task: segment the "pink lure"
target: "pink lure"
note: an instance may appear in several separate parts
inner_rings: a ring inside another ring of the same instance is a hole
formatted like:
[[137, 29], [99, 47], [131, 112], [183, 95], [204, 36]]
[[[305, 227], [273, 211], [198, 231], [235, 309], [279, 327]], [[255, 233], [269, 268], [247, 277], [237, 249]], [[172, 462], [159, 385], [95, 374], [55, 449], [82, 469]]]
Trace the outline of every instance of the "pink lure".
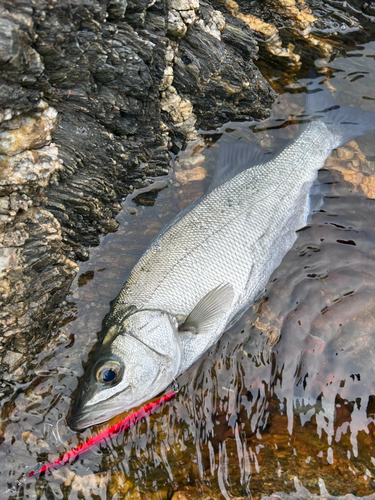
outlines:
[[100, 442], [104, 442], [121, 432], [127, 430], [144, 418], [152, 413], [164, 403], [170, 401], [176, 394], [173, 391], [163, 396], [156, 401], [150, 403], [124, 418], [124, 419], [89, 439], [75, 448], [65, 453], [63, 456], [43, 465], [38, 471], [30, 471], [27, 476], [30, 477], [59, 467], [65, 465], [75, 458], [87, 451]]

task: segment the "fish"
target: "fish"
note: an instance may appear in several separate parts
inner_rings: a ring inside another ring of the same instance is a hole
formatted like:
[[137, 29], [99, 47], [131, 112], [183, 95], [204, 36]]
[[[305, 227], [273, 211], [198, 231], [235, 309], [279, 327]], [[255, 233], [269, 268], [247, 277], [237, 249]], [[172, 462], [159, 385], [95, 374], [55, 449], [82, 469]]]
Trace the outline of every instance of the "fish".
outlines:
[[304, 228], [310, 210], [310, 190], [326, 160], [332, 150], [375, 127], [375, 115], [356, 108], [338, 106], [320, 78], [311, 78], [307, 84], [306, 110], [298, 136], [273, 157], [247, 143], [223, 143], [212, 185], [205, 195], [179, 214], [154, 238], [133, 268], [104, 321], [97, 345], [78, 386], [67, 422], [72, 429], [79, 430], [104, 422], [116, 415], [139, 405], [161, 393], [217, 342], [225, 331], [236, 322], [263, 292], [270, 277], [297, 239], [297, 230]]

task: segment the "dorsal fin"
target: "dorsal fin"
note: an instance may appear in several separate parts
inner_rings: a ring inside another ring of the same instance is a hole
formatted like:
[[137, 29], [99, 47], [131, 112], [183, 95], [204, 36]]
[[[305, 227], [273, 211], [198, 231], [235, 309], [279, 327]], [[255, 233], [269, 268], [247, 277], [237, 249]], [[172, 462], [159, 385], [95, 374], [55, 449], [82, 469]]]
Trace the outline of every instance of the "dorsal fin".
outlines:
[[210, 186], [209, 191], [226, 182], [241, 172], [258, 164], [265, 163], [270, 160], [271, 154], [261, 148], [258, 144], [239, 140], [232, 142], [222, 141], [218, 160], [214, 175]]

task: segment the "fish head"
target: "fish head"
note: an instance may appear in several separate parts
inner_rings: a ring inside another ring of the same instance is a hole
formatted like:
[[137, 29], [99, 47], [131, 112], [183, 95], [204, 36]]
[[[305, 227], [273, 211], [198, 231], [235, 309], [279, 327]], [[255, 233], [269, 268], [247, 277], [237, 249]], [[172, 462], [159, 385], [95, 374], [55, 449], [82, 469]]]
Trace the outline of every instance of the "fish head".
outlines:
[[108, 329], [106, 334], [95, 350], [94, 354], [86, 369], [73, 403], [68, 421], [70, 427], [76, 430], [81, 430], [90, 426], [102, 423], [123, 412], [140, 405], [165, 390], [178, 374], [181, 362], [181, 350], [179, 341], [178, 324], [175, 317], [163, 311], [143, 310], [136, 312], [125, 318], [122, 322], [113, 324]]

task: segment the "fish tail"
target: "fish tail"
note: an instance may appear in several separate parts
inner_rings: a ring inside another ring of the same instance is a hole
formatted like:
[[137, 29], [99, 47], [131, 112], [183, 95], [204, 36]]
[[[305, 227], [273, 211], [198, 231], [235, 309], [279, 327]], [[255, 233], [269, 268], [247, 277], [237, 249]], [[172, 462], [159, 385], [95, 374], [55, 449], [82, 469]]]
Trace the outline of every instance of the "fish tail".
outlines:
[[306, 111], [314, 120], [317, 119], [325, 123], [332, 134], [334, 144], [333, 147], [338, 147], [357, 137], [365, 134], [369, 131], [375, 129], [375, 113], [367, 112], [360, 108], [338, 105], [334, 99], [331, 92], [327, 88], [323, 86], [323, 78], [317, 78], [318, 74], [313, 69], [314, 73], [312, 76], [312, 71], [309, 72], [309, 76], [314, 78], [307, 84], [308, 89]]

